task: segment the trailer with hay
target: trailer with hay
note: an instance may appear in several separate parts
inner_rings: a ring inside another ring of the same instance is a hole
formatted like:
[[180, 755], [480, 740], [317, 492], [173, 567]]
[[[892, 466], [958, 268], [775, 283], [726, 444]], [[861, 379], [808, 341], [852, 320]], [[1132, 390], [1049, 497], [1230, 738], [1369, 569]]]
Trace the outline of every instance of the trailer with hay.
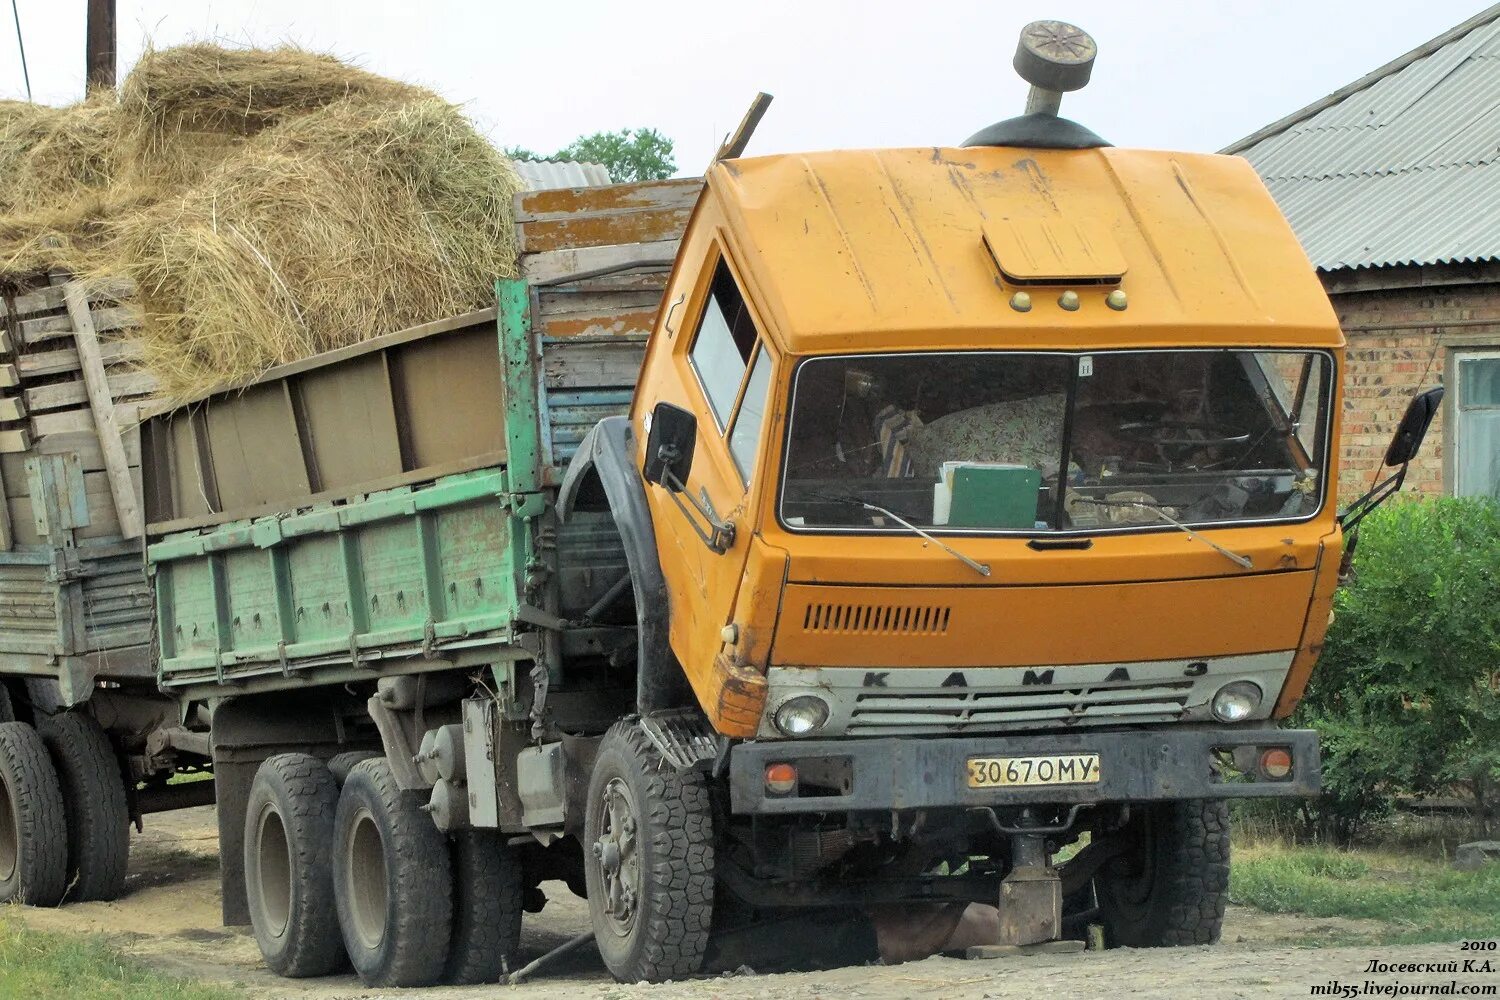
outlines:
[[425, 90], [298, 49], [254, 50], [195, 44], [146, 53], [117, 91], [102, 90], [68, 109], [0, 100], [0, 627], [0, 814], [0, 851], [18, 860], [0, 878], [0, 901], [23, 897], [34, 904], [113, 898], [124, 879], [130, 821], [158, 810], [213, 801], [213, 782], [172, 780], [211, 767], [207, 710], [187, 711], [157, 686], [155, 619], [143, 559], [139, 408], [251, 379], [273, 366], [486, 305], [494, 278], [514, 273], [511, 198], [520, 183], [508, 163], [454, 106]]

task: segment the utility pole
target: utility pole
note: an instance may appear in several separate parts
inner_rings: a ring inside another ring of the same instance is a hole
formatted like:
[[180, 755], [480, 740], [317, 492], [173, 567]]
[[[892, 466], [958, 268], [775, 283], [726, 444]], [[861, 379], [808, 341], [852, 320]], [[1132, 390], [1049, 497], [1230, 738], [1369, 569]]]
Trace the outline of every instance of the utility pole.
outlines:
[[112, 88], [116, 81], [116, 0], [87, 0], [86, 57], [86, 70], [87, 90], [91, 92], [99, 88]]

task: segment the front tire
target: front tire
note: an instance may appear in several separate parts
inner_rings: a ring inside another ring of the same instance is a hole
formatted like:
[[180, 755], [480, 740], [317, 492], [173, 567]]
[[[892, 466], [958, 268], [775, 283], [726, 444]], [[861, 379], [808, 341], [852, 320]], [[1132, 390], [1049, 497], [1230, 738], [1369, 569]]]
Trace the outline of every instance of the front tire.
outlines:
[[1110, 862], [1094, 877], [1107, 942], [1112, 946], [1137, 947], [1166, 947], [1211, 944], [1219, 941], [1228, 893], [1230, 850], [1228, 807], [1223, 800], [1188, 800], [1137, 807], [1130, 823], [1117, 835], [1130, 838], [1130, 848]]
[[442, 977], [449, 950], [453, 914], [452, 873], [448, 841], [422, 809], [421, 795], [399, 788], [388, 762], [382, 757], [363, 761], [351, 769], [340, 793], [335, 828], [334, 884], [339, 926], [351, 961], [362, 982], [372, 987], [408, 987], [433, 985]]
[[286, 753], [267, 758], [258, 769], [247, 801], [244, 843], [244, 867], [247, 897], [254, 934], [268, 968], [280, 975], [293, 978], [327, 975], [340, 969], [344, 951], [336, 923], [331, 856], [337, 789], [323, 761], [303, 753]]
[[33, 727], [21, 722], [0, 723], [0, 903], [17, 902], [40, 906], [55, 906], [60, 902], [67, 885], [67, 834], [64, 804], [59, 780], [43, 740]]
[[119, 761], [103, 729], [92, 716], [78, 711], [70, 711], [39, 719], [39, 731], [48, 748], [60, 781], [66, 819], [68, 851], [67, 901], [114, 901], [122, 893], [127, 872], [129, 845], [129, 810]]
[[680, 773], [664, 762], [637, 725], [620, 722], [602, 740], [590, 782], [584, 832], [585, 873], [590, 913], [598, 948], [610, 972], [621, 982], [656, 982], [693, 975], [701, 969], [709, 941], [714, 897], [714, 848], [711, 808], [705, 779], [697, 772]]

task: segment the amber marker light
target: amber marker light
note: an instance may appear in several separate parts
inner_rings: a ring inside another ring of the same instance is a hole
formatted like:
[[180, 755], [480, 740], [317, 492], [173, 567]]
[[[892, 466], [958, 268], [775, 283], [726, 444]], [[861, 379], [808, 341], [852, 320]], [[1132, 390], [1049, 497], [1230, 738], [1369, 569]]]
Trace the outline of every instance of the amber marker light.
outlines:
[[1283, 780], [1290, 776], [1293, 766], [1293, 759], [1289, 749], [1277, 747], [1264, 750], [1260, 756], [1259, 769], [1264, 776], [1273, 780]]
[[797, 783], [797, 771], [794, 765], [785, 762], [767, 765], [765, 773], [765, 786], [768, 794], [776, 796], [784, 796], [789, 795], [795, 790]]

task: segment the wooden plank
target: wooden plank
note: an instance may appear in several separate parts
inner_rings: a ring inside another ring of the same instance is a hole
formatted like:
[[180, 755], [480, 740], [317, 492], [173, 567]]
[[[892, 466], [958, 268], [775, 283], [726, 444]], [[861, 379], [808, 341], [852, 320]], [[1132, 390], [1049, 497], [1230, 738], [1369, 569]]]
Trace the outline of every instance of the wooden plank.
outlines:
[[537, 253], [572, 247], [576, 248], [681, 239], [692, 211], [690, 207], [593, 215], [530, 223], [518, 227], [522, 253]]
[[625, 291], [574, 291], [572, 285], [539, 291], [537, 316], [544, 317], [597, 314], [608, 315], [627, 310], [655, 309], [660, 303], [662, 296], [660, 287]]
[[16, 315], [23, 316], [41, 312], [66, 308], [62, 288], [48, 286], [23, 294], [15, 296], [13, 310]]
[[18, 396], [10, 396], [8, 397], [0, 397], [0, 421], [17, 421], [25, 418], [27, 414], [27, 409], [24, 399]]
[[[44, 286], [14, 297], [13, 311], [16, 316], [24, 316], [66, 308], [63, 286]], [[136, 290], [135, 282], [127, 278], [90, 282], [87, 292], [90, 302], [119, 302], [133, 297]]]
[[9, 507], [5, 500], [6, 494], [5, 486], [6, 480], [3, 469], [0, 469], [0, 551], [10, 551], [13, 546], [14, 539], [11, 526]]
[[648, 336], [654, 328], [657, 310], [654, 304], [646, 309], [579, 315], [557, 315], [541, 318], [540, 332], [543, 336], [557, 338], [611, 336]]
[[[70, 452], [78, 453], [86, 471], [102, 471], [105, 467], [103, 456], [95, 431], [91, 428], [87, 431], [57, 433], [38, 438], [28, 446], [35, 454], [64, 454]], [[124, 442], [127, 458], [132, 466], [138, 466], [140, 461], [139, 428], [132, 428], [126, 432]]]
[[517, 224], [573, 218], [583, 215], [667, 209], [692, 208], [705, 184], [701, 177], [591, 187], [522, 192], [516, 196], [514, 217]]
[[644, 341], [639, 338], [620, 338], [614, 341], [582, 341], [549, 346], [543, 353], [542, 367], [547, 389], [564, 389], [610, 387], [633, 387], [638, 379], [645, 349]]
[[144, 525], [109, 387], [105, 363], [83, 288], [75, 283], [66, 286], [66, 299], [75, 330], [75, 341], [103, 455], [122, 535], [127, 538], [140, 538]]
[[[22, 378], [56, 374], [77, 370], [81, 367], [77, 349], [70, 348], [24, 354], [15, 359], [15, 365]], [[99, 345], [101, 360], [107, 365], [138, 361], [141, 356], [141, 348], [134, 340], [118, 339]]]
[[[28, 408], [34, 412], [77, 406], [87, 402], [87, 391], [85, 385], [80, 379], [24, 389], [24, 397]], [[157, 388], [158, 382], [152, 374], [143, 370], [123, 370], [116, 368], [107, 375], [111, 396], [117, 400], [151, 395]]]
[[523, 257], [521, 267], [524, 278], [533, 285], [542, 285], [594, 276], [626, 269], [670, 268], [675, 259], [678, 246], [678, 240], [665, 240], [656, 242], [556, 250]]
[[[95, 431], [98, 425], [92, 406], [84, 408], [33, 414], [30, 419], [32, 431], [38, 439], [51, 435]], [[139, 403], [116, 404], [110, 409], [117, 431], [133, 426], [138, 423]]]
[[[74, 324], [70, 314], [64, 314], [41, 317], [22, 321], [18, 324], [22, 341], [28, 345], [74, 336]], [[97, 334], [138, 326], [140, 321], [136, 312], [130, 308], [117, 306], [92, 309], [90, 314]]]
[[0, 452], [10, 453], [23, 452], [29, 450], [32, 444], [32, 439], [29, 431], [23, 430], [0, 431]]
[[17, 386], [20, 380], [16, 367], [12, 364], [4, 364], [0, 366], [0, 388], [8, 388]]

